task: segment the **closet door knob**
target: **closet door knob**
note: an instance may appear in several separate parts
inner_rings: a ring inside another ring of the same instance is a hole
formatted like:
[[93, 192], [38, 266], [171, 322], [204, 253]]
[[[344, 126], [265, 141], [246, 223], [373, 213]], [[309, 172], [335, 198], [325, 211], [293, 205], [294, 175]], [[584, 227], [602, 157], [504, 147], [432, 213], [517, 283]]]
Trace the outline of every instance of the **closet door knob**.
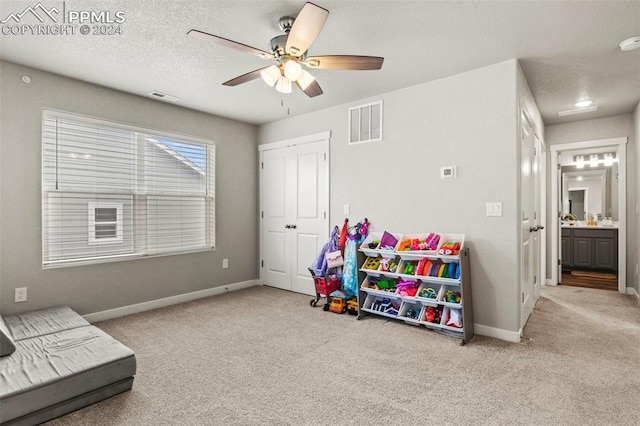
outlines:
[[291, 230], [292, 229], [296, 229], [297, 227], [297, 225], [293, 224], [294, 225], [290, 225]]
[[291, 225], [287, 225], [289, 224], [285, 225], [286, 230], [287, 229], [290, 229], [291, 227]]

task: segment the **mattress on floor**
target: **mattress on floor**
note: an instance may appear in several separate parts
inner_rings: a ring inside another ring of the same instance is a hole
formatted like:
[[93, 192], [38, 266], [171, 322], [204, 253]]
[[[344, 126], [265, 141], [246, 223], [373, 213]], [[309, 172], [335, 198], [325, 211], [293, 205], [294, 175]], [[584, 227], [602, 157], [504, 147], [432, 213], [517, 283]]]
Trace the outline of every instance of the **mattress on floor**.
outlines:
[[133, 376], [136, 370], [136, 362], [133, 351], [94, 326], [88, 326], [68, 330], [15, 342], [17, 350], [11, 355], [0, 359], [0, 422], [6, 422], [62, 402]]
[[67, 306], [57, 306], [50, 308], [44, 309], [17, 314], [3, 315], [4, 322], [11, 333], [14, 342], [66, 330], [91, 325], [84, 318]]

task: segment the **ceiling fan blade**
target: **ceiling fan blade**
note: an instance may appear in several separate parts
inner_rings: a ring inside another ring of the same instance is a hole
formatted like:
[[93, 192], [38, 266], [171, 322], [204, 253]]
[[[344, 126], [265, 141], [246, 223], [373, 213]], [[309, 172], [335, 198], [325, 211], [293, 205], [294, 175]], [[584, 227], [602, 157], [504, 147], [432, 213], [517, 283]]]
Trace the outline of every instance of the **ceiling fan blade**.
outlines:
[[261, 77], [261, 71], [269, 67], [264, 67], [247, 73], [227, 81], [221, 84], [227, 86], [236, 86], [253, 80]]
[[275, 59], [274, 55], [265, 51], [237, 42], [218, 36], [197, 30], [191, 29], [187, 34], [195, 38], [230, 48], [261, 57], [265, 59]]
[[344, 70], [377, 70], [382, 68], [384, 58], [382, 57], [347, 55], [327, 55], [325, 56], [318, 56], [308, 57], [303, 63], [310, 68]]
[[313, 98], [314, 97], [323, 94], [323, 92], [316, 80], [313, 80], [307, 87], [306, 89], [303, 89], [298, 81], [296, 81], [297, 86], [309, 97]]
[[302, 8], [296, 18], [288, 34], [285, 51], [290, 54], [298, 57], [305, 53], [316, 38], [321, 30], [328, 16], [329, 11], [312, 3], [307, 2]]

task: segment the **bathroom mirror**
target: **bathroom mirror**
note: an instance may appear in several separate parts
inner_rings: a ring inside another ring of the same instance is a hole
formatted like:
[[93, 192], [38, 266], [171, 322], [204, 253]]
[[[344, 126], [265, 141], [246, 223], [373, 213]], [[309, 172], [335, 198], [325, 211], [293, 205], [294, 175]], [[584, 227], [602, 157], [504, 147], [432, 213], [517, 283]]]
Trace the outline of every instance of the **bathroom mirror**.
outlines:
[[587, 220], [595, 216], [600, 220], [604, 218], [610, 218], [614, 221], [618, 221], [618, 213], [617, 209], [618, 201], [618, 162], [608, 162], [606, 166], [602, 160], [598, 165], [591, 166], [588, 160], [580, 165], [574, 158], [588, 158], [594, 154], [570, 154], [571, 161], [565, 161], [561, 167], [561, 210], [563, 218], [569, 214], [575, 215], [577, 221]]

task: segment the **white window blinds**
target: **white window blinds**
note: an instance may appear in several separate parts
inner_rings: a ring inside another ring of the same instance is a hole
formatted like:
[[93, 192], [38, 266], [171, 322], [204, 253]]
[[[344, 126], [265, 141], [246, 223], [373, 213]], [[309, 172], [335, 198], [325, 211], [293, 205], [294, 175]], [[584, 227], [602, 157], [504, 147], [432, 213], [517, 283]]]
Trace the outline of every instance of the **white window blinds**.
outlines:
[[185, 252], [213, 248], [215, 239], [214, 176], [215, 152], [213, 143], [113, 123], [55, 112], [45, 111], [43, 115], [43, 172], [42, 176], [43, 264], [48, 265], [105, 261], [128, 257]]

